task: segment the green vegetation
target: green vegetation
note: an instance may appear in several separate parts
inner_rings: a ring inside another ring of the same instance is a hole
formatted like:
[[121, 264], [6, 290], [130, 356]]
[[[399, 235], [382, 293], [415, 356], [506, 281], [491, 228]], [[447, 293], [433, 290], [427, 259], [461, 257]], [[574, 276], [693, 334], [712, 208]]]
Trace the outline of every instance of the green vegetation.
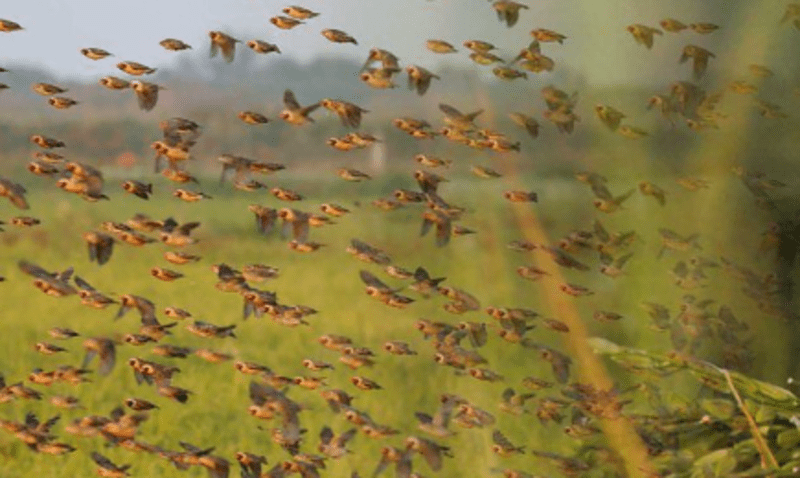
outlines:
[[[312, 230], [312, 239], [328, 245], [311, 255], [290, 251], [276, 233], [267, 238], [257, 235], [247, 204], [281, 205], [267, 193], [233, 192], [207, 178], [202, 189], [215, 199], [189, 205], [169, 196], [165, 179], [156, 182], [156, 196], [148, 202], [125, 195], [108, 181], [110, 202], [88, 203], [54, 189], [37, 187], [29, 193], [32, 209], [43, 225], [22, 230], [6, 226], [3, 241], [4, 346], [0, 350], [1, 369], [10, 382], [23, 379], [36, 366], [48, 370], [65, 363], [79, 364], [83, 356], [78, 339], [64, 343], [70, 353], [44, 358], [31, 348], [36, 341], [51, 341], [46, 331], [53, 326], [70, 326], [85, 335], [117, 337], [139, 329], [135, 311], [114, 322], [115, 307], [98, 311], [82, 306], [76, 296], [58, 299], [42, 295], [14, 265], [17, 260], [30, 260], [52, 271], [74, 266], [76, 273], [105, 293], [142, 295], [154, 301], [159, 311], [168, 305], [186, 308], [198, 319], [221, 325], [237, 324], [236, 339], [199, 339], [178, 326], [163, 342], [222, 350], [239, 359], [261, 363], [288, 377], [306, 373], [299, 362], [308, 357], [337, 363], [337, 370], [324, 374], [330, 387], [342, 388], [357, 397], [353, 405], [369, 412], [375, 421], [400, 429], [400, 437], [417, 433], [414, 411], [436, 412], [440, 393], [456, 393], [497, 416], [497, 424], [482, 430], [453, 428], [458, 434], [446, 441], [456, 456], [446, 461], [441, 476], [485, 475], [492, 469], [514, 468], [558, 474], [548, 461], [527, 455], [502, 459], [491, 453], [491, 431], [497, 427], [516, 445], [568, 455], [589, 445], [603, 445], [601, 435], [578, 441], [560, 432], [570, 421], [568, 412], [561, 423], [541, 423], [532, 413], [514, 417], [496, 409], [507, 386], [523, 392], [522, 379], [530, 375], [553, 381], [551, 368], [536, 352], [499, 340], [493, 320], [479, 311], [455, 317], [442, 309], [444, 298], [423, 299], [408, 291], [417, 301], [404, 310], [389, 308], [365, 295], [357, 270], [364, 269], [386, 278], [378, 267], [357, 261], [343, 250], [355, 237], [388, 251], [394, 263], [411, 269], [421, 264], [437, 277], [476, 296], [483, 306], [525, 307], [559, 319], [560, 311], [547, 309], [546, 295], [558, 293], [546, 277], [539, 286], [515, 275], [517, 265], [548, 263], [547, 255], [514, 252], [505, 245], [522, 237], [513, 209], [533, 211], [553, 242], [576, 228], [589, 229], [595, 214], [586, 209], [592, 195], [585, 185], [528, 179], [524, 183], [541, 194], [539, 205], [512, 205], [501, 199], [506, 180], [480, 181], [455, 174], [441, 189], [450, 201], [468, 209], [462, 224], [480, 232], [453, 239], [449, 247], [436, 248], [431, 237], [418, 237], [421, 209], [415, 205], [384, 213], [367, 202], [401, 186], [411, 186], [409, 179], [352, 183], [317, 181], [288, 173], [278, 183], [307, 195], [300, 208], [311, 212], [320, 202], [337, 202], [354, 210], [334, 225]], [[29, 411], [46, 418], [58, 412], [46, 400], [51, 394], [75, 394], [87, 409], [62, 411], [62, 423], [86, 414], [106, 414], [130, 395], [155, 401], [160, 406], [141, 427], [138, 439], [174, 450], [179, 440], [217, 448], [216, 453], [230, 459], [238, 449], [266, 454], [272, 464], [288, 457], [269, 437], [269, 429], [278, 425], [249, 417], [247, 387], [252, 378], [237, 373], [230, 362], [210, 365], [195, 356], [182, 360], [152, 357], [148, 345], [139, 348], [124, 344], [118, 346], [117, 366], [108, 377], [91, 375], [91, 384], [41, 386], [45, 400], [3, 403], [2, 418], [19, 420]], [[590, 287], [596, 295], [573, 300], [590, 334], [658, 352], [671, 351], [669, 332], [655, 330], [640, 302], [661, 302], [675, 312], [686, 291], [670, 285], [669, 269], [692, 254], [668, 251], [660, 260], [657, 228], [668, 224], [688, 224], [680, 233], [702, 232], [700, 242], [711, 259], [721, 255], [745, 263], [761, 231], [750, 227], [736, 239], [711, 227], [697, 229], [695, 197], [711, 196], [719, 189], [738, 191], [738, 178], [731, 176], [708, 177], [713, 189], [693, 193], [671, 186], [668, 207], [662, 208], [649, 198], [637, 195], [626, 204], [626, 209], [600, 218], [611, 232], [635, 228], [640, 238], [629, 248], [634, 254], [623, 277], [614, 280], [596, 273], [562, 271], [568, 281]], [[195, 233], [201, 242], [187, 250], [204, 256], [201, 263], [178, 267], [164, 262], [161, 243], [138, 248], [117, 243], [111, 262], [101, 267], [89, 262], [80, 235], [107, 220], [123, 221], [137, 212], [203, 223]], [[65, 457], [38, 456], [7, 434], [0, 435], [0, 473], [4, 476], [84, 476], [93, 466], [83, 450], [99, 449], [117, 463], [132, 463], [135, 476], [184, 476], [165, 461], [106, 447], [101, 439], [74, 437], [57, 432], [62, 439], [82, 450]], [[210, 265], [222, 262], [238, 267], [253, 261], [279, 267], [282, 274], [262, 287], [277, 292], [280, 303], [308, 305], [318, 310], [307, 327], [285, 328], [265, 318], [241, 321], [242, 298], [216, 290]], [[715, 268], [705, 286], [691, 292], [729, 305], [749, 326], [750, 349], [757, 359], [750, 371], [779, 383], [786, 374], [789, 342], [774, 340], [794, 325], [755, 311], [753, 302], [737, 293], [736, 280]], [[489, 322], [490, 342], [480, 350], [490, 368], [506, 377], [502, 382], [484, 383], [433, 362], [434, 349], [412, 326], [421, 317], [455, 324], [463, 320]], [[336, 361], [336, 354], [320, 346], [315, 339], [325, 333], [343, 334], [378, 352], [376, 367], [357, 371], [383, 385], [385, 390], [361, 393], [347, 382], [354, 373]], [[660, 378], [634, 376], [607, 363], [620, 392], [637, 385], [652, 387], [687, 407], [698, 399], [721, 398], [685, 373]], [[134, 356], [177, 365], [181, 371], [172, 382], [196, 392], [185, 406], [159, 397], [151, 386], [137, 385], [126, 359]], [[341, 416], [333, 416], [317, 392], [293, 388], [288, 395], [305, 406], [300, 423], [308, 430], [302, 450], [314, 453], [318, 431], [326, 424], [339, 432], [351, 427]], [[373, 440], [360, 435], [350, 444], [354, 452], [338, 462], [328, 461], [329, 476], [346, 476], [354, 469], [367, 476], [379, 460], [379, 447], [399, 440]], [[530, 335], [533, 340], [560, 349], [568, 348], [569, 335], [552, 331], [540, 323]], [[400, 358], [379, 351], [384, 340], [407, 340], [420, 355]], [[623, 409], [625, 413], [650, 415], [655, 412], [643, 393], [628, 393], [620, 398], [634, 401]], [[147, 272], [155, 264], [181, 270], [187, 277], [170, 283], [159, 282]], [[721, 446], [701, 439], [680, 452], [687, 463]], [[697, 354], [722, 364], [722, 342], [707, 336]], [[588, 476], [607, 476], [614, 467], [584, 450], [583, 455], [597, 466]], [[605, 325], [590, 318], [595, 310], [613, 310], [625, 318]], [[596, 270], [599, 266], [596, 253], [588, 250], [576, 255]], [[556, 388], [537, 392], [537, 397], [564, 397]], [[629, 182], [609, 183], [611, 190], [620, 192]], [[571, 381], [579, 381], [580, 367], [574, 364]], [[1, 203], [3, 218], [17, 213]], [[415, 467], [425, 472], [427, 466], [417, 459]], [[403, 285], [387, 277], [389, 285]]]

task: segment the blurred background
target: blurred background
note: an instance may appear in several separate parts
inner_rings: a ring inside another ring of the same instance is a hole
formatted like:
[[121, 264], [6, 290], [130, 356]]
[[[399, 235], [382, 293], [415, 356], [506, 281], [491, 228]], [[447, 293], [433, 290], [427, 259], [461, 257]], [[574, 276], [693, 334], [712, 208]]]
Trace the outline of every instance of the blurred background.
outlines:
[[[17, 342], [36, 342], [51, 325], [64, 323], [112, 334], [119, 329], [107, 316], [40, 295], [16, 269], [16, 260], [28, 259], [58, 271], [71, 265], [112, 292], [142, 294], [160, 304], [192, 307], [199, 291], [212, 291], [214, 279], [208, 264], [263, 262], [281, 267], [285, 274], [273, 284], [279, 295], [322, 311], [309, 330], [278, 331], [270, 324], [239, 323], [265, 342], [226, 344], [228, 351], [253, 360], [298, 362], [322, 333], [346, 333], [375, 347], [392, 336], [416, 341], [426, 352], [409, 364], [392, 361], [376, 377], [410, 384], [408, 402], [384, 415], [398, 427], [422, 406], [433, 407], [442, 387], [495, 402], [504, 384], [477, 385], [427, 362], [432, 352], [410, 325], [419, 317], [452, 321], [437, 299], [419, 300], [407, 311], [389, 310], [364, 296], [357, 272], [363, 266], [341, 252], [354, 236], [388, 250], [402, 266], [423, 266], [479, 297], [483, 305], [525, 306], [557, 319], [564, 312], [552, 304], [553, 285], [540, 286], [517, 276], [516, 266], [542, 263], [547, 256], [517, 253], [505, 246], [536, 229], [553, 244], [576, 230], [591, 230], [598, 219], [611, 232], [635, 231], [627, 273], [615, 281], [596, 273], [562, 271], [566, 279], [596, 291], [570, 305], [589, 332], [621, 344], [663, 353], [682, 348], [685, 353], [778, 385], [800, 374], [800, 334], [795, 294], [798, 211], [799, 31], [790, 20], [782, 23], [786, 1], [739, 2], [589, 1], [531, 2], [513, 29], [498, 21], [491, 2], [480, 0], [405, 1], [315, 0], [303, 5], [321, 14], [292, 30], [279, 30], [268, 22], [285, 5], [265, 0], [135, 2], [42, 0], [2, 4], [0, 16], [20, 23], [25, 30], [0, 35], [0, 82], [10, 87], [0, 91], [0, 174], [26, 186], [32, 211], [44, 224], [31, 230], [9, 229], [0, 234], [0, 274], [9, 278], [0, 295], [7, 329], [0, 368], [8, 378], [26, 375], [35, 365], [35, 352], [18, 355]], [[264, 192], [245, 193], [218, 182], [220, 154], [234, 154], [288, 166], [267, 182], [301, 191], [308, 210], [322, 202], [337, 202], [357, 212], [312, 235], [330, 246], [315, 259], [290, 253], [280, 238], [257, 235], [247, 204], [283, 205]], [[154, 285], [146, 270], [159, 260], [160, 250], [119, 247], [108, 267], [89, 264], [79, 235], [105, 220], [122, 221], [136, 212], [203, 222], [196, 251], [205, 259], [183, 283]], [[384, 213], [369, 203], [399, 188], [415, 189], [413, 156], [420, 152], [452, 160], [442, 194], [468, 211], [461, 224], [477, 231], [440, 250], [430, 237], [419, 237], [420, 208], [407, 207]], [[179, 115], [202, 124], [203, 132], [187, 166], [214, 200], [186, 205], [171, 197], [168, 180], [152, 173], [152, 142], [160, 138], [158, 122]], [[91, 205], [24, 171], [35, 148], [27, 139], [36, 133], [64, 140], [67, 158], [102, 168], [110, 201]], [[475, 123], [520, 141], [520, 152], [500, 153], [476, 150], [440, 138], [419, 141], [391, 125], [395, 117], [414, 117], [441, 125], [440, 102], [467, 112], [484, 109]], [[304, 106], [328, 97], [350, 101], [368, 110], [359, 129], [381, 139], [369, 148], [344, 153], [331, 149], [324, 140], [348, 132], [336, 116], [320, 108], [312, 124], [296, 129], [277, 118], [287, 87]], [[512, 81], [497, 78], [490, 67], [473, 63], [461, 43], [474, 38], [494, 43], [497, 55], [508, 61], [529, 44], [533, 28], [549, 28], [567, 36], [563, 44], [542, 42], [542, 53], [555, 60], [555, 69]], [[358, 73], [373, 46], [394, 52], [402, 67], [417, 64], [439, 75], [424, 97], [406, 89], [404, 72], [396, 76], [397, 88], [375, 90], [359, 80]], [[694, 130], [679, 113], [666, 117], [646, 105], [653, 95], [670, 95], [675, 82], [692, 82], [709, 96], [720, 94], [713, 121]], [[140, 111], [132, 91], [110, 91], [97, 84], [104, 75], [126, 76], [113, 67], [118, 61], [136, 61], [158, 69], [146, 79], [164, 87], [152, 112]], [[599, 173], [615, 197], [648, 180], [666, 190], [666, 206], [637, 192], [611, 215], [594, 209], [592, 189], [574, 177], [581, 170]], [[531, 373], [549, 378], [549, 367], [517, 350], [508, 351], [494, 341], [486, 355], [512, 386]], [[687, 23], [710, 22], [721, 27], [710, 34], [664, 32], [649, 50], [634, 40], [625, 27], [637, 23], [653, 26], [670, 17]], [[574, 133], [564, 134], [543, 117], [542, 89], [548, 85], [576, 95]], [[278, 44], [281, 54], [259, 55], [238, 43], [234, 62], [208, 57], [209, 30], [220, 30], [244, 42], [253, 38]], [[720, 325], [689, 329], [679, 314], [706, 300], [709, 324], [724, 305], [746, 326], [732, 347]], [[239, 298], [215, 297], [195, 307], [216, 322], [239, 322]], [[645, 131], [645, 137], [630, 139], [607, 129], [594, 112], [599, 103], [625, 112], [623, 123]], [[0, 452], [15, 459], [0, 464], [5, 476], [29, 476], [33, 461], [16, 443], [0, 441]], [[29, 88], [40, 81], [63, 86], [79, 105], [56, 111]], [[552, 430], [507, 419], [501, 428], [525, 437], [531, 448], [544, 448]], [[237, 408], [191, 432], [199, 441], [246, 408], [246, 379], [236, 379]], [[481, 452], [492, 440], [467, 438], [464, 431], [452, 447], [470, 449], [483, 470], [502, 467], [495, 457]], [[678, 62], [687, 43], [715, 53], [703, 77], [695, 80], [690, 62]], [[126, 178], [152, 182], [160, 192], [148, 203], [125, 195], [117, 184]], [[176, 434], [180, 423], [202, 415], [201, 405], [190, 405], [148, 433]], [[226, 431], [225, 453], [253, 443], [261, 432], [249, 421], [242, 431]], [[98, 394], [81, 398], [101, 409], [130, 393], [98, 380]], [[539, 192], [539, 204], [509, 208], [501, 193], [513, 187]], [[688, 251], [660, 253], [664, 228], [697, 241]], [[680, 282], [679, 263], [712, 262], [697, 283]], [[533, 139], [507, 116], [512, 112], [527, 113], [541, 124], [539, 135]], [[360, 184], [344, 183], [334, 173], [342, 166], [358, 168], [376, 178]], [[358, 45], [330, 43], [318, 33], [323, 28], [339, 28], [357, 39]], [[641, 303], [661, 303], [671, 312], [669, 325], [653, 323]], [[493, 182], [475, 178], [468, 169], [480, 163], [509, 174]], [[571, 339], [539, 328], [535, 334], [544, 343], [572, 350]], [[242, 110], [258, 111], [272, 120], [267, 125], [249, 126], [235, 117]], [[439, 56], [424, 47], [429, 37], [451, 42], [458, 52]], [[688, 400], [705, 395], [694, 381], [677, 379], [676, 391]], [[193, 49], [170, 53], [157, 45], [168, 36], [188, 42]], [[95, 63], [79, 54], [84, 47], [101, 47], [115, 56]], [[625, 319], [608, 325], [591, 319], [595, 310], [616, 310]], [[608, 362], [611, 379], [624, 389], [637, 380]], [[759, 197], [752, 187], [756, 177], [783, 182]], [[597, 251], [580, 249], [574, 254], [596, 271], [600, 265]], [[689, 177], [707, 181], [708, 187], [691, 192], [677, 181]], [[209, 402], [226, 403], [226, 387], [211, 386]], [[2, 202], [0, 220], [17, 213], [8, 202]], [[8, 404], [9, 415], [20, 415], [30, 405]], [[443, 475], [466, 476], [464, 467], [452, 465]], [[754, 76], [750, 64], [766, 67], [773, 75]], [[113, 372], [135, 388], [124, 365]], [[555, 446], [563, 453], [576, 447], [567, 438]], [[733, 82], [745, 82], [755, 90], [741, 94]], [[204, 376], [229, 382], [228, 371]], [[754, 276], [771, 292], [754, 291]], [[362, 403], [382, 409], [381, 400], [370, 398]], [[194, 364], [183, 375], [207, 373]], [[153, 473], [178, 473], [154, 464]], [[318, 425], [324, 410], [309, 412]]]

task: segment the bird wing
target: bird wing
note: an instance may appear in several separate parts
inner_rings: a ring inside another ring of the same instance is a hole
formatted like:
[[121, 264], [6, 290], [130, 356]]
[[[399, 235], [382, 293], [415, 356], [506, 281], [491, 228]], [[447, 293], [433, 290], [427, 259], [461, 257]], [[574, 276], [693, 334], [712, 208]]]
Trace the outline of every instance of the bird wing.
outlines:
[[299, 110], [301, 107], [297, 101], [293, 92], [289, 89], [284, 91], [283, 101], [286, 107], [291, 110]]

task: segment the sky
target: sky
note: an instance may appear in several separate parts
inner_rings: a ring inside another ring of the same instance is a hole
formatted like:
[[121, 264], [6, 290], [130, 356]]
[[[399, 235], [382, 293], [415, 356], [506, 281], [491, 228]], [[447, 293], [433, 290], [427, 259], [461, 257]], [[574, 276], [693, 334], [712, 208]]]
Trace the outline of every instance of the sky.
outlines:
[[[677, 17], [685, 22], [700, 21], [728, 24], [737, 21], [737, 2], [714, 0], [701, 2], [650, 0], [526, 0], [530, 8], [522, 11], [519, 23], [513, 29], [499, 23], [490, 1], [480, 0], [215, 0], [43, 0], [17, 1], [3, 0], [0, 4], [0, 17], [21, 23], [25, 31], [0, 35], [0, 66], [23, 63], [49, 67], [62, 76], [96, 77], [117, 72], [113, 65], [116, 61], [133, 60], [155, 67], [167, 66], [179, 55], [207, 55], [209, 30], [221, 30], [243, 41], [256, 38], [278, 44], [284, 53], [304, 63], [320, 56], [342, 56], [363, 62], [370, 47], [381, 47], [394, 52], [404, 65], [412, 63], [431, 68], [447, 63], [462, 67], [471, 64], [461, 43], [468, 39], [480, 39], [495, 43], [500, 49], [500, 56], [512, 57], [531, 40], [530, 30], [541, 27], [556, 30], [569, 36], [564, 45], [550, 44], [543, 48], [545, 54], [577, 71], [591, 84], [608, 84], [648, 81], [647, 71], [665, 64], [674, 69], [683, 45], [690, 42], [717, 48], [728, 36], [725, 32], [701, 38], [694, 33], [668, 34], [656, 40], [656, 45], [650, 52], [635, 43], [624, 27], [632, 22], [655, 26], [662, 17]], [[280, 30], [269, 23], [269, 18], [294, 1], [321, 14], [292, 30]], [[332, 44], [319, 35], [323, 28], [338, 28], [354, 36], [360, 45]], [[428, 38], [444, 39], [460, 49], [458, 54], [438, 55], [425, 49], [424, 42]], [[114, 61], [93, 62], [81, 56], [78, 49], [89, 46], [100, 47], [114, 53]], [[195, 51], [177, 53], [164, 51], [157, 43], [167, 37], [174, 37], [193, 45]], [[771, 6], [765, 18], [780, 18], [784, 4], [777, 0], [766, 0], [760, 4]]]

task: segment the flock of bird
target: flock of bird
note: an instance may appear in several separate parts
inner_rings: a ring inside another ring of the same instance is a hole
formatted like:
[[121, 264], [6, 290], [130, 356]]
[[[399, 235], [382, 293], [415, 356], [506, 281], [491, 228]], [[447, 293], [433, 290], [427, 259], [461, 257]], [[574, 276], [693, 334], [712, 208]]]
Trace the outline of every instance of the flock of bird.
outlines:
[[[179, 443], [180, 449], [153, 445], [140, 438], [138, 428], [151, 414], [165, 413], [166, 405], [131, 396], [107, 415], [87, 415], [68, 422], [62, 430], [71, 435], [101, 437], [113, 445], [163, 458], [179, 469], [205, 467], [213, 478], [227, 478], [236, 460], [244, 478], [323, 475], [326, 462], [358, 453], [350, 444], [362, 436], [384, 441], [379, 459], [361, 459], [375, 477], [391, 466], [400, 478], [421, 476], [416, 470], [439, 471], [451, 457], [468, 460], [447, 444], [455, 425], [467, 429], [492, 428], [493, 452], [502, 457], [528, 453], [551, 463], [568, 476], [579, 476], [598, 464], [588, 459], [526, 449], [495, 426], [494, 410], [486, 410], [462, 396], [443, 393], [437, 410], [415, 413], [419, 434], [398, 438], [396, 427], [375, 421], [354, 403], [357, 395], [384, 388], [360, 372], [380, 364], [377, 352], [333, 332], [319, 336], [319, 347], [335, 351], [341, 364], [353, 370], [349, 391], [330, 386], [320, 374], [337, 366], [311, 357], [301, 362], [310, 374], [290, 378], [264, 364], [239, 359], [209, 348], [195, 349], [161, 341], [181, 336], [174, 328], [183, 320], [188, 332], [202, 338], [236, 338], [236, 325], [219, 325], [195, 319], [189, 311], [169, 306], [162, 313], [172, 322], [162, 322], [153, 300], [127, 293], [113, 298], [68, 269], [52, 272], [30, 261], [19, 261], [19, 267], [40, 291], [52, 297], [78, 296], [82, 304], [99, 309], [118, 305], [117, 320], [131, 310], [139, 314], [141, 328], [118, 339], [60, 327], [49, 330], [52, 340], [69, 341], [80, 336], [86, 354], [83, 364], [33, 370], [24, 382], [0, 379], [0, 402], [49, 399], [52, 406], [72, 411], [82, 407], [78, 396], [50, 395], [39, 388], [56, 382], [87, 383], [87, 374], [107, 375], [115, 367], [119, 350], [148, 345], [158, 359], [148, 360], [131, 353], [126, 362], [138, 382], [152, 385], [156, 396], [182, 403], [192, 400], [193, 391], [180, 387], [178, 360], [232, 361], [237, 372], [252, 376], [247, 412], [257, 420], [278, 421], [270, 436], [286, 453], [269, 458], [244, 450], [231, 457], [219, 456], [212, 444]], [[391, 307], [405, 309], [419, 297], [444, 296], [443, 310], [456, 315], [484, 311], [492, 322], [419, 320], [413, 325], [429, 343], [434, 362], [480, 381], [505, 381], [480, 352], [495, 327], [498, 339], [533, 351], [552, 366], [552, 378], [528, 377], [520, 385], [525, 391], [507, 387], [499, 398], [498, 412], [563, 424], [566, 435], [581, 439], [601, 434], [597, 420], [624, 416], [623, 390], [602, 390], [570, 380], [571, 357], [532, 338], [535, 323], [556, 333], [569, 334], [569, 325], [522, 307], [483, 306], [474, 294], [449, 285], [420, 266], [411, 271], [395, 264], [388, 252], [355, 238], [346, 251], [406, 285], [397, 287], [365, 268], [359, 271], [367, 295]], [[694, 292], [708, 283], [708, 270], [721, 267], [743, 283], [747, 295], [766, 313], [785, 316], [779, 280], [728, 261], [701, 256], [700, 237], [660, 228], [663, 251], [692, 256], [675, 262], [675, 285], [687, 291], [674, 316], [664, 304], [643, 303], [654, 327], [670, 334], [673, 347], [691, 355], [707, 337], [718, 336], [725, 344], [725, 366], [745, 368], [751, 359], [744, 335], [748, 328], [724, 305], [713, 310], [714, 300], [695, 298]], [[287, 166], [224, 153], [220, 156], [221, 178], [243, 192], [264, 189], [292, 206], [276, 208], [251, 204], [258, 233], [269, 235], [278, 229], [292, 250], [310, 254], [325, 245], [309, 239], [312, 228], [327, 227], [352, 211], [335, 203], [321, 204], [319, 212], [297, 209], [304, 195], [280, 186], [269, 187], [254, 176], [277, 174]], [[508, 247], [521, 252], [539, 251], [562, 268], [586, 272], [595, 270], [613, 280], [623, 276], [638, 237], [635, 232], [611, 232], [597, 219], [589, 229], [574, 231], [552, 245], [516, 240]], [[160, 242], [168, 247], [163, 258], [176, 267], [203, 259], [182, 249], [197, 242], [192, 233], [201, 223], [158, 220], [139, 213], [125, 222], [106, 221], [83, 235], [91, 261], [103, 266], [121, 244], [137, 247]], [[457, 224], [469, 212], [441, 196], [449, 179], [435, 171], [447, 170], [454, 161], [421, 153], [413, 158], [423, 168], [412, 173], [419, 189], [397, 189], [392, 196], [371, 202], [383, 211], [416, 204], [421, 208], [421, 236], [435, 230], [435, 243], [443, 248], [454, 237], [481, 232]], [[694, 130], [718, 127], [726, 118], [718, 109], [724, 92], [707, 90], [698, 84], [715, 55], [703, 47], [689, 43], [680, 51], [679, 62], [692, 61], [692, 81], [678, 80], [643, 106], [656, 107], [671, 124], [678, 117]], [[250, 263], [240, 269], [221, 263], [213, 265], [219, 291], [241, 295], [244, 318], [268, 316], [283, 327], [312, 326], [313, 306], [280, 303], [277, 294], [256, 286], [281, 275], [274, 266]], [[420, 141], [439, 137], [467, 147], [499, 153], [519, 152], [522, 144], [505, 133], [479, 126], [482, 109], [465, 113], [450, 105], [440, 104], [444, 125], [438, 129], [424, 119], [400, 117], [392, 124]], [[155, 170], [180, 186], [172, 195], [189, 202], [213, 199], [196, 188], [200, 182], [185, 168], [204, 127], [189, 119], [176, 117], [158, 123], [164, 136], [153, 142]], [[56, 187], [90, 201], [109, 200], [102, 171], [88, 164], [68, 160], [60, 152], [65, 142], [37, 133], [29, 138], [38, 148], [27, 168], [34, 175], [54, 179]], [[508, 82], [555, 69], [555, 62], [542, 52], [542, 45], [569, 42], [569, 37], [547, 28], [532, 29], [533, 41], [508, 63], [493, 53], [495, 46], [482, 40], [464, 40], [470, 59]], [[348, 134], [326, 142], [340, 152], [368, 147], [380, 139], [358, 129], [367, 110], [346, 100], [326, 98], [305, 105], [287, 88], [278, 118], [298, 128], [314, 121], [312, 115], [320, 106], [339, 116]], [[402, 69], [398, 58], [388, 50], [371, 48], [358, 78], [373, 89], [394, 88], [394, 76], [406, 72], [410, 89], [423, 96], [440, 76], [415, 64]], [[59, 415], [44, 421], [30, 412], [23, 421], [0, 419], [0, 427], [37, 453], [59, 455], [78, 451], [55, 435]], [[595, 172], [579, 172], [575, 177], [590, 187], [598, 213], [615, 214], [638, 191], [665, 207], [668, 192], [648, 180], [620, 194], [610, 191], [605, 177]], [[663, 34], [713, 35], [720, 27], [707, 21], [687, 24], [669, 17], [654, 27], [635, 23], [626, 28], [635, 41], [650, 50]], [[302, 424], [304, 390], [316, 390], [332, 412], [353, 425], [337, 432], [325, 425], [316, 440], [309, 439]], [[540, 90], [546, 107], [542, 117], [569, 135], [581, 119], [575, 112], [578, 96], [548, 85]], [[244, 42], [220, 31], [210, 31], [210, 54], [233, 62], [240, 42], [258, 54], [281, 53], [279, 46], [256, 39]], [[774, 191], [786, 185], [757, 171], [733, 170], [763, 209], [775, 209]], [[153, 110], [163, 85], [105, 75], [99, 84], [114, 90], [133, 90], [142, 109]], [[626, 114], [611, 106], [599, 104], [593, 108], [602, 127], [633, 139], [649, 133], [625, 122]], [[269, 21], [279, 29], [308, 28], [319, 14], [301, 6], [289, 6]], [[31, 87], [58, 110], [81, 106], [63, 87], [39, 82]], [[96, 450], [87, 455], [96, 463], [99, 477], [125, 477], [136, 473], [130, 465], [116, 464]], [[513, 28], [529, 6], [514, 1], [502, 0], [491, 3], [500, 21]], [[29, 209], [25, 187], [15, 180], [0, 177], [0, 194], [21, 210]], [[391, 339], [381, 345], [382, 352], [415, 359], [419, 342]], [[670, 452], [668, 443], [657, 443], [655, 427], [636, 428], [653, 456]], [[515, 111], [508, 116], [531, 138], [538, 136], [540, 125], [535, 117]], [[146, 200], [154, 193], [152, 183], [131, 179], [121, 185], [126, 192]], [[154, 73], [156, 69], [134, 61], [117, 62], [117, 69], [136, 78]], [[705, 179], [688, 176], [677, 181], [687, 195], [712, 186]], [[525, 190], [507, 190], [503, 197], [510, 202], [539, 202], [539, 193]], [[433, 54], [457, 54], [457, 47], [441, 39], [430, 39], [424, 44]], [[516, 268], [522, 279], [543, 281], [550, 273], [532, 264]], [[320, 33], [332, 43], [360, 43], [343, 30], [327, 28]], [[786, 116], [776, 104], [754, 100], [762, 116], [773, 120]], [[163, 281], [180, 280], [185, 274], [165, 267], [152, 267], [151, 276]], [[589, 287], [563, 282], [557, 289], [575, 298], [593, 294]], [[735, 95], [758, 92], [755, 81], [736, 80], [727, 87]], [[336, 173], [347, 182], [371, 180], [369, 173], [342, 167]], [[237, 117], [251, 126], [273, 121], [259, 112], [241, 111]], [[772, 224], [761, 248], [775, 248], [785, 224]], [[79, 51], [90, 61], [107, 61], [111, 53], [96, 46]], [[54, 342], [40, 341], [35, 350], [49, 357], [67, 350]], [[789, 4], [783, 19], [800, 29], [800, 4]], [[470, 172], [488, 181], [504, 174], [484, 166], [473, 166]], [[179, 51], [193, 48], [181, 40], [168, 38], [159, 43], [166, 50]], [[764, 81], [774, 74], [764, 65], [749, 65], [752, 78]], [[41, 223], [36, 217], [18, 216], [9, 220], [11, 226], [34, 227]], [[597, 310], [592, 318], [606, 323], [624, 318], [615, 311]], [[0, 19], [0, 33], [23, 30], [19, 23]], [[508, 478], [534, 476], [527, 471], [510, 469], [496, 470]], [[385, 386], [401, 394], [402, 382]], [[88, 368], [96, 356], [99, 363], [94, 372]], [[590, 265], [590, 256], [599, 257], [599, 266]]]

